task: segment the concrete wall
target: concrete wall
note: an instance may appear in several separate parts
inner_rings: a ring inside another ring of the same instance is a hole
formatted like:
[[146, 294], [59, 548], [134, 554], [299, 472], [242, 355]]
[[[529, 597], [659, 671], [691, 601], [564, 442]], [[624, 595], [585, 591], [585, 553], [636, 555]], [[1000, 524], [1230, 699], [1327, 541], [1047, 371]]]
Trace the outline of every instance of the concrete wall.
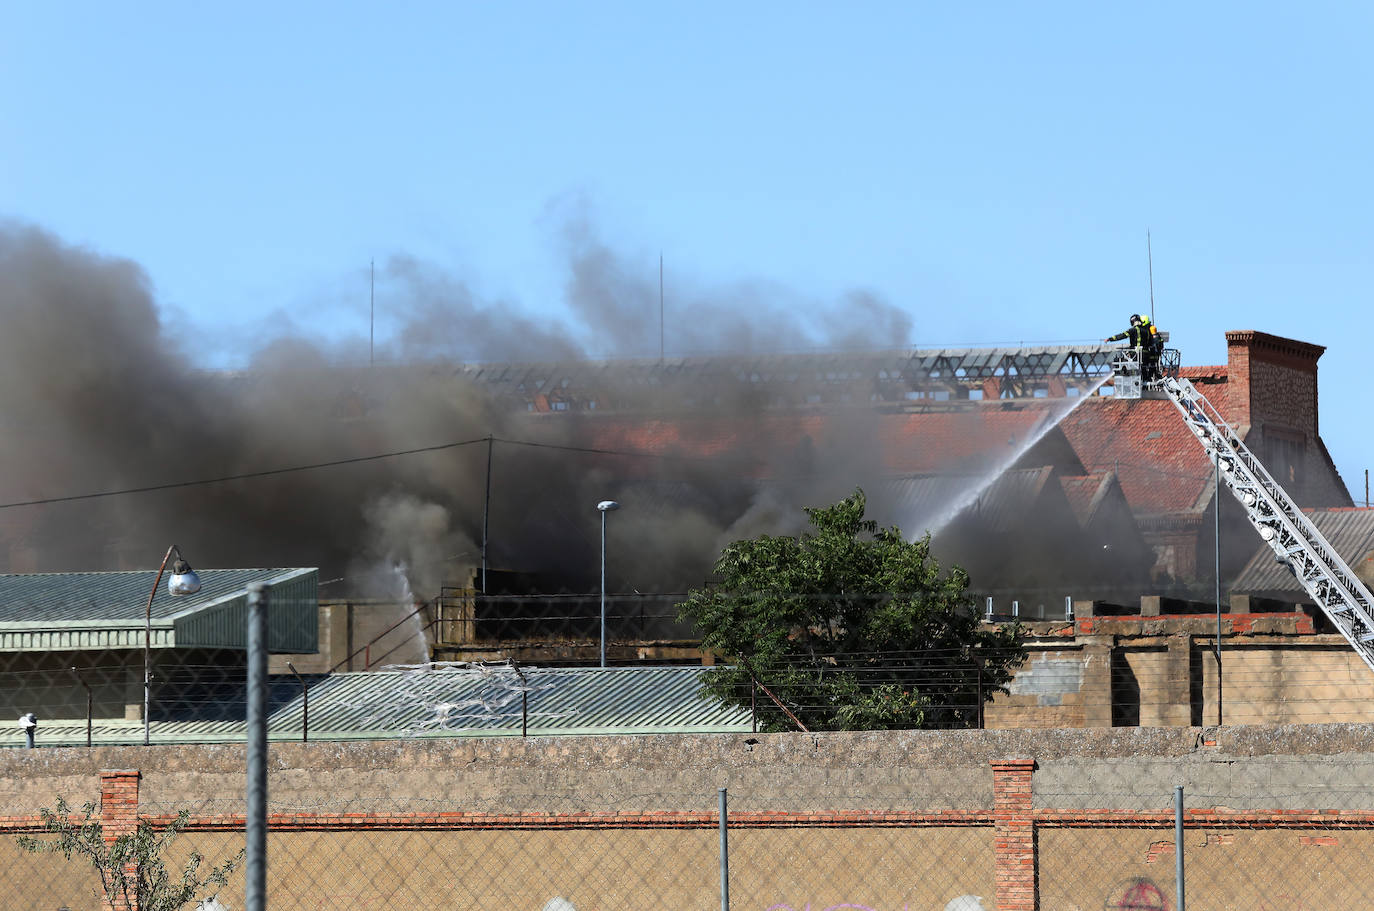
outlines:
[[270, 661], [270, 673], [288, 674], [287, 661], [291, 662], [302, 675], [328, 673], [333, 670], [360, 671], [385, 665], [419, 663], [427, 660], [432, 632], [428, 629], [429, 617], [424, 612], [416, 616], [416, 605], [389, 601], [347, 600], [321, 600], [318, 618], [318, 652], [310, 655], [272, 655]]
[[1374, 723], [1374, 701], [1368, 698], [1371, 670], [1339, 634], [1314, 632], [1313, 619], [1304, 612], [1222, 614], [1221, 673], [1218, 681], [1215, 615], [1161, 615], [1156, 603], [1154, 616], [1079, 616], [1075, 621], [1029, 623], [1028, 660], [1018, 669], [1007, 694], [998, 694], [984, 711], [986, 728], [1185, 726], [1197, 724]]

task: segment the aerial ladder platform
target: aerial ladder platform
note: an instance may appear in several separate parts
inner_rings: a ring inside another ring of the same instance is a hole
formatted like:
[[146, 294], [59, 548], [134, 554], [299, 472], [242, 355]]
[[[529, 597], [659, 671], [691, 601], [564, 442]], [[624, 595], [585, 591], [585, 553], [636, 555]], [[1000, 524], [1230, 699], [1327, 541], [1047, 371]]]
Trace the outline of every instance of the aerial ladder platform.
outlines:
[[1374, 671], [1374, 596], [1281, 486], [1247, 448], [1229, 424], [1188, 379], [1179, 376], [1179, 351], [1165, 348], [1156, 362], [1142, 348], [1121, 348], [1112, 360], [1115, 395], [1124, 398], [1166, 398], [1174, 405], [1258, 533], [1336, 627], [1364, 661]]

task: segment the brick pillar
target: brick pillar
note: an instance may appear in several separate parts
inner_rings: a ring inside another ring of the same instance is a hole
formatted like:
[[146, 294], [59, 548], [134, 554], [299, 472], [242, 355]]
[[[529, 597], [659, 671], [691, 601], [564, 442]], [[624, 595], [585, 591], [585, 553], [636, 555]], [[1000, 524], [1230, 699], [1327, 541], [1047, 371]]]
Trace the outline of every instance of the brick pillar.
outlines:
[[1032, 817], [1032, 774], [1036, 763], [1033, 759], [992, 761], [994, 798], [996, 911], [1038, 911], [1037, 857], [1034, 823]]
[[[104, 838], [108, 844], [122, 835], [132, 835], [137, 829], [138, 820], [140, 772], [136, 770], [107, 770], [101, 772], [101, 819]], [[138, 911], [135, 885], [138, 873], [136, 864], [128, 864], [124, 871], [126, 881], [130, 882], [131, 902], [125, 903], [122, 898], [104, 906], [111, 911]]]
[[[1113, 703], [1111, 670], [1115, 639], [1113, 635], [1078, 635], [1075, 640], [1083, 645], [1084, 667], [1081, 687], [1083, 722], [1086, 727], [1113, 727], [1112, 707]], [[1090, 612], [1092, 602], [1087, 602]], [[1077, 602], [1074, 610], [1078, 614]]]
[[1168, 637], [1165, 668], [1166, 682], [1162, 690], [1163, 707], [1161, 713], [1164, 726], [1187, 726], [1203, 723], [1199, 706], [1198, 718], [1194, 719], [1191, 684], [1193, 663], [1200, 657], [1193, 646], [1191, 635], [1185, 633]]

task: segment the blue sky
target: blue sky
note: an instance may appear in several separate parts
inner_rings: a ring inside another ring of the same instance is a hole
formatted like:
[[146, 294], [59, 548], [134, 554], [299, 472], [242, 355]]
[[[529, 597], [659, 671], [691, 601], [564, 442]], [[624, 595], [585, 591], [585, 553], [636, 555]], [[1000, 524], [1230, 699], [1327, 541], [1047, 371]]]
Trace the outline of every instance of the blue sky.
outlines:
[[382, 346], [394, 340], [415, 287], [399, 283], [396, 263], [414, 263], [463, 287], [493, 319], [518, 316], [561, 327], [592, 356], [656, 355], [657, 331], [628, 344], [571, 305], [571, 258], [592, 241], [656, 308], [659, 255], [665, 258], [666, 348], [688, 335], [700, 346], [703, 320], [688, 302], [716, 301], [759, 318], [758, 340], [783, 313], [805, 335], [864, 294], [909, 317], [908, 338], [881, 338], [895, 346], [1092, 341], [1122, 329], [1129, 312], [1149, 309], [1145, 231], [1152, 234], [1156, 315], [1190, 365], [1224, 362], [1226, 329], [1256, 329], [1328, 346], [1321, 364], [1322, 433], [1353, 496], [1362, 501], [1369, 446], [1367, 304], [1371, 275], [1370, 7], [1351, 4], [867, 4], [384, 4], [246, 2], [215, 9], [196, 4], [11, 4], [0, 44], [0, 217], [40, 225], [69, 243], [140, 263], [164, 317], [195, 329], [207, 365], [235, 364], [260, 340], [285, 331], [355, 342], [369, 335], [368, 260], [378, 261], [376, 333]]

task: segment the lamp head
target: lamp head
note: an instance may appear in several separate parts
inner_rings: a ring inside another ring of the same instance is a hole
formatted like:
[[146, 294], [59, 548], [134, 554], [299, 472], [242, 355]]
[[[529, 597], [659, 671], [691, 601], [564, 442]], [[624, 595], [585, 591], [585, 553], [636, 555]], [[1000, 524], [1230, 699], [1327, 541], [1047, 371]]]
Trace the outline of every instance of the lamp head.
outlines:
[[602, 512], [613, 511], [619, 509], [621, 505], [617, 502], [612, 500], [602, 500], [597, 505], [597, 509]]
[[201, 590], [202, 584], [200, 577], [195, 572], [187, 561], [179, 558], [173, 565], [172, 573], [168, 580], [168, 591], [172, 596], [194, 594]]

